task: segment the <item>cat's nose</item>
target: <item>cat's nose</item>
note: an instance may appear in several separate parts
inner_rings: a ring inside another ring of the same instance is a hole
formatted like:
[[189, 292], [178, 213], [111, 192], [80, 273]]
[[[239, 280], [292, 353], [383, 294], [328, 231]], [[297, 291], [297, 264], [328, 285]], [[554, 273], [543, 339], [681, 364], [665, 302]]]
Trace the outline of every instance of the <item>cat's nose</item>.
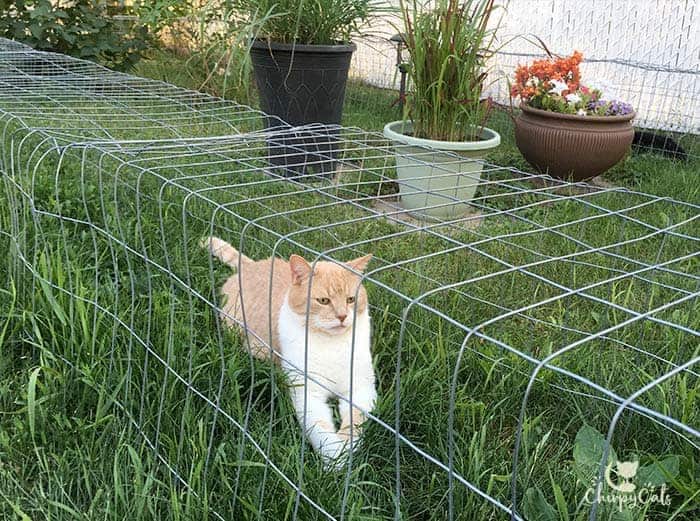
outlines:
[[346, 314], [341, 314], [343, 315], [337, 315], [337, 317], [341, 323], [343, 323], [347, 316]]

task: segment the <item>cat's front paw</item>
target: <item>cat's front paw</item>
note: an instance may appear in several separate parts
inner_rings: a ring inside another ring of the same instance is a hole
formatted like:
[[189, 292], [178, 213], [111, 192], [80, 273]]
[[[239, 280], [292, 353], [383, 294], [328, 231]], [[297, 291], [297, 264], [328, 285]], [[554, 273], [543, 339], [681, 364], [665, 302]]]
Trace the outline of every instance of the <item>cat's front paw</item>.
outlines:
[[321, 446], [319, 451], [323, 461], [324, 470], [329, 471], [337, 471], [342, 469], [347, 462], [347, 457], [350, 447], [350, 441], [342, 436], [338, 434], [332, 437], [329, 436]]
[[344, 440], [347, 445], [347, 449], [354, 451], [359, 444], [362, 432], [362, 428], [359, 426], [353, 426], [352, 433], [351, 437], [350, 426], [342, 427], [337, 433], [338, 437], [343, 440]]

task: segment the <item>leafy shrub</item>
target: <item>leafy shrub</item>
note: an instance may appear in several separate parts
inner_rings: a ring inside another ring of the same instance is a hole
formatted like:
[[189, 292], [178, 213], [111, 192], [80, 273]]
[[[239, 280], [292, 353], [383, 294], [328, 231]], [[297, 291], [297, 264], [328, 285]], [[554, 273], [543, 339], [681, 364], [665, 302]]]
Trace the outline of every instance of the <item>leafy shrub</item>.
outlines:
[[129, 8], [108, 2], [93, 0], [75, 0], [71, 2], [52, 2], [48, 0], [0, 0], [0, 36], [23, 42], [38, 50], [58, 52], [97, 62], [116, 69], [128, 70], [138, 61], [149, 45], [149, 36], [145, 27], [130, 20], [128, 16], [112, 16], [130, 14]]
[[171, 30], [182, 20], [192, 15], [195, 10], [199, 8], [204, 8], [209, 2], [204, 3], [200, 0], [134, 0], [134, 9], [140, 20], [152, 33], [162, 37], [161, 32], [166, 29]]

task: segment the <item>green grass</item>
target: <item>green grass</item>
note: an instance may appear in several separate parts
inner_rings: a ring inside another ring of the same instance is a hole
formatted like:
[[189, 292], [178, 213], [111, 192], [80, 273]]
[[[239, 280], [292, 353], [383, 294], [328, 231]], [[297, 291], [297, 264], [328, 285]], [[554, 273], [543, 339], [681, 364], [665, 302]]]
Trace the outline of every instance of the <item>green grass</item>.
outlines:
[[[40, 164], [35, 177], [18, 171], [13, 179], [31, 189], [37, 207], [48, 214], [34, 214], [11, 181], [4, 177], [0, 198], [0, 248], [10, 254], [0, 273], [0, 519], [212, 520], [212, 508], [228, 519], [293, 519], [296, 496], [232, 423], [201, 399], [204, 395], [240, 423], [294, 482], [302, 475], [304, 493], [335, 515], [345, 503], [345, 520], [393, 519], [395, 504], [395, 460], [400, 461], [400, 518], [445, 520], [448, 506], [446, 473], [402, 443], [396, 452], [394, 435], [375, 423], [368, 427], [350, 475], [328, 474], [307, 446], [303, 469], [298, 456], [304, 442], [287, 397], [282, 373], [270, 365], [249, 359], [237, 334], [220, 330], [214, 310], [189, 288], [210, 299], [230, 271], [209, 261], [196, 244], [209, 231], [215, 202], [224, 204], [243, 219], [257, 219], [260, 226], [244, 229], [243, 220], [221, 211], [213, 218], [214, 231], [234, 243], [245, 237], [245, 253], [258, 259], [272, 254], [278, 234], [289, 233], [310, 252], [339, 248], [335, 255], [343, 260], [359, 253], [347, 244], [370, 239], [376, 272], [367, 287], [373, 307], [374, 344], [380, 398], [376, 415], [440, 461], [447, 461], [449, 387], [465, 332], [419, 306], [406, 311], [406, 300], [384, 289], [385, 284], [411, 299], [433, 288], [472, 279], [504, 269], [493, 257], [518, 265], [582, 251], [581, 245], [535, 229], [586, 217], [598, 218], [560, 230], [594, 247], [642, 236], [650, 230], [570, 200], [517, 211], [518, 220], [493, 217], [474, 230], [437, 229], [465, 243], [528, 229], [534, 233], [485, 243], [480, 252], [461, 250], [410, 263], [411, 273], [389, 265], [452, 246], [448, 238], [427, 234], [398, 235], [404, 228], [378, 219], [338, 224], [369, 215], [365, 208], [339, 203], [310, 210], [330, 199], [279, 183], [250, 185], [257, 175], [226, 172], [171, 149], [142, 155], [143, 163], [177, 185], [120, 164], [129, 154], [106, 158], [87, 154], [88, 172], [80, 172], [81, 151], [67, 152], [57, 183], [52, 156]], [[507, 505], [512, 453], [519, 409], [532, 365], [485, 338], [470, 337], [455, 378], [455, 470]], [[572, 519], [584, 519], [588, 510], [578, 506], [588, 484], [576, 480], [573, 440], [586, 423], [605, 433], [614, 406], [578, 393], [601, 394], [552, 371], [544, 371], [528, 402], [518, 483], [522, 510], [524, 490], [539, 490], [553, 506], [559, 489]], [[623, 346], [635, 346], [678, 363], [699, 355], [697, 339], [672, 328], [641, 321], [558, 358], [558, 365], [625, 396], [668, 368], [664, 363]], [[481, 333], [539, 359], [574, 341], [626, 319], [624, 312], [574, 294], [485, 326]], [[622, 459], [637, 455], [645, 463], [677, 455], [679, 472], [670, 485], [673, 507], [637, 511], [628, 519], [696, 518], [698, 511], [700, 464], [692, 444], [639, 415], [624, 414], [612, 443]], [[471, 328], [511, 310], [558, 295], [553, 287], [521, 273], [506, 273], [435, 294], [424, 301]], [[679, 163], [649, 156], [632, 156], [607, 176], [609, 180], [641, 191], [698, 203], [697, 162]], [[610, 278], [612, 271], [638, 269], [632, 261], [591, 252], [580, 256], [578, 264], [559, 261], [533, 266], [531, 272], [571, 288]], [[637, 402], [697, 427], [699, 380], [688, 372], [644, 394]], [[352, 83], [345, 112], [347, 125], [376, 129], [398, 116], [393, 93]], [[681, 292], [627, 277], [589, 290], [592, 295], [641, 312], [678, 298]], [[662, 262], [698, 250], [692, 241], [662, 234], [614, 248], [614, 253], [645, 262]], [[454, 486], [456, 519], [507, 519], [504, 514], [462, 486]], [[662, 200], [628, 213], [642, 223], [659, 226], [693, 217], [689, 208]], [[695, 330], [700, 329], [700, 302], [696, 299], [655, 315]], [[491, 124], [503, 134], [504, 144], [491, 160], [527, 170], [514, 149], [506, 115]], [[643, 196], [600, 193], [587, 198], [603, 209], [623, 209], [649, 200]], [[686, 291], [698, 291], [695, 280], [656, 270], [648, 277]], [[493, 199], [492, 207], [506, 208], [543, 200], [532, 194]], [[170, 65], [145, 62], [139, 71], [161, 71], [153, 77], [178, 82]], [[303, 498], [298, 506], [298, 519], [323, 519]], [[697, 274], [700, 266], [696, 258], [673, 264], [676, 271]], [[211, 202], [187, 197], [183, 190], [207, 189]], [[192, 489], [174, 480], [161, 458], [177, 469]], [[222, 151], [231, 166], [251, 152]], [[301, 248], [283, 240], [275, 252], [285, 256]], [[698, 237], [696, 222], [678, 228], [679, 232]], [[96, 227], [58, 219], [53, 214], [91, 221]], [[157, 357], [193, 385], [186, 387]], [[368, 157], [364, 167], [382, 166], [381, 159]], [[408, 317], [400, 352], [401, 315]], [[37, 272], [28, 272], [17, 247]], [[606, 510], [603, 519], [626, 519]], [[294, 211], [292, 220], [278, 215]], [[217, 159], [206, 152], [198, 159]]]

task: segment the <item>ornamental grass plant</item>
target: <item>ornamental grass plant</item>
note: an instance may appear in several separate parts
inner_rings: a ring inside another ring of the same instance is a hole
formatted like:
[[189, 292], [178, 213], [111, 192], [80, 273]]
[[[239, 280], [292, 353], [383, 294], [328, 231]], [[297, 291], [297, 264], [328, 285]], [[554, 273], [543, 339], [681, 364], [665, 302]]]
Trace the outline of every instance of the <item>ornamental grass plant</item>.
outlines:
[[413, 0], [401, 0], [400, 5], [406, 49], [409, 54], [408, 72], [411, 84], [411, 94], [407, 100], [405, 118], [413, 122], [414, 136], [441, 141], [475, 141], [481, 139], [482, 130], [488, 119], [492, 108], [491, 101], [482, 99], [488, 73], [487, 62], [495, 51], [494, 47], [498, 23], [492, 23], [492, 17], [497, 8], [494, 0], [439, 0], [432, 2]]
[[260, 38], [281, 43], [290, 43], [324, 45], [345, 44], [349, 43], [353, 34], [357, 34], [372, 16], [383, 9], [382, 2], [374, 0], [235, 0], [235, 7], [251, 20], [265, 18], [265, 22], [261, 27]]

